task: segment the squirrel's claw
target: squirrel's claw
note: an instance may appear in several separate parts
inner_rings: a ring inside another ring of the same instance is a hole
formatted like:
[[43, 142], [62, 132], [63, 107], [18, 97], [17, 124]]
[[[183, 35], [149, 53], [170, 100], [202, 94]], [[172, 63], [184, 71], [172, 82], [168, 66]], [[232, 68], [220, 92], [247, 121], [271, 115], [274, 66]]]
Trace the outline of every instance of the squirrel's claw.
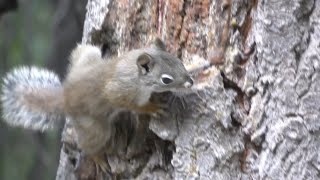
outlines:
[[152, 113], [152, 117], [155, 118], [165, 117], [169, 116], [170, 112], [169, 106], [166, 104], [161, 104], [160, 106], [159, 104], [159, 109], [154, 113]]
[[94, 162], [96, 166], [96, 170], [100, 169], [101, 170], [105, 173], [107, 173], [110, 169], [110, 167], [106, 161], [103, 154], [98, 154], [100, 155], [96, 155], [92, 157], [92, 159]]

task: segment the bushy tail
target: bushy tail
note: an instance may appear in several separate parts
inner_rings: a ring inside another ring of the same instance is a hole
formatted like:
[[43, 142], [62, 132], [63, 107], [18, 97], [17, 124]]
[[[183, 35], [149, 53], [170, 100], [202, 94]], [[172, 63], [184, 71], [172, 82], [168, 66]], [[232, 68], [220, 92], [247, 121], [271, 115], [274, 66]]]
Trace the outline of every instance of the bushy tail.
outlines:
[[64, 115], [63, 108], [63, 88], [57, 75], [52, 72], [34, 67], [21, 67], [9, 72], [3, 80], [1, 99], [3, 115], [3, 119], [9, 124], [14, 126], [18, 126], [30, 129], [39, 130], [43, 131], [49, 128], [53, 128], [58, 122], [56, 121], [62, 119]]

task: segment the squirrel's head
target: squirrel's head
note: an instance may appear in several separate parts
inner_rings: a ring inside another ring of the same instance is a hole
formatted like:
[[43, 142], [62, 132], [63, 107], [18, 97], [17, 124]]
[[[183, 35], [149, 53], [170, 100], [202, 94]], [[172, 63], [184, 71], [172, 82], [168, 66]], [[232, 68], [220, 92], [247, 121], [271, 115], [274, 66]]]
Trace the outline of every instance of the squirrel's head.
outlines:
[[139, 72], [141, 83], [146, 86], [151, 87], [153, 92], [176, 91], [184, 91], [185, 89], [189, 89], [193, 85], [193, 81], [180, 59], [169, 53], [165, 50], [165, 46], [160, 39], [156, 39], [150, 48], [146, 48], [144, 52], [138, 56], [137, 60], [137, 64]]

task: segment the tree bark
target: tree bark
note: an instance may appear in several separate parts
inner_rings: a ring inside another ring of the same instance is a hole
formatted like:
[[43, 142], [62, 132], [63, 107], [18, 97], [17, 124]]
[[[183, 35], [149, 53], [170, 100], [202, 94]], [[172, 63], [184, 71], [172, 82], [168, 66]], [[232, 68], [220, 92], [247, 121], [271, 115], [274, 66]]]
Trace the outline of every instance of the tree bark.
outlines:
[[[145, 46], [156, 36], [163, 39], [169, 51], [181, 58], [187, 67], [192, 69], [210, 64], [215, 65], [197, 73], [195, 77], [196, 83], [194, 93], [187, 95], [184, 99], [184, 103], [174, 100], [171, 104], [170, 116], [150, 119], [150, 124], [144, 117], [133, 115], [119, 117], [123, 123], [117, 126], [118, 135], [115, 140], [123, 150], [135, 152], [131, 159], [122, 158], [121, 153], [107, 157], [110, 168], [110, 174], [97, 173], [93, 164], [81, 156], [74, 145], [74, 133], [67, 121], [63, 136], [64, 147], [61, 151], [60, 163], [56, 179], [122, 179], [126, 178], [147, 179], [302, 179], [319, 179], [320, 164], [319, 147], [320, 90], [319, 65], [320, 47], [319, 43], [320, 33], [320, 1], [310, 0], [257, 1], [235, 0], [219, 0], [215, 1], [203, 0], [167, 0], [107, 1], [89, 0], [83, 34], [83, 43], [90, 43], [103, 46], [109, 56], [118, 55], [128, 50]], [[154, 98], [171, 98], [170, 94], [155, 94]], [[145, 140], [145, 143], [139, 143], [136, 139]]]

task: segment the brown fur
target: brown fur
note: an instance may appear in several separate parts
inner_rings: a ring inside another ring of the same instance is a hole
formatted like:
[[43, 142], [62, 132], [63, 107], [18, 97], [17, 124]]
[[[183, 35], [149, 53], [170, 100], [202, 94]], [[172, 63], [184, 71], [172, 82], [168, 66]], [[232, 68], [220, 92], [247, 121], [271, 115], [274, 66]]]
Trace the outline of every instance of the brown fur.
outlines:
[[[160, 110], [159, 106], [149, 102], [149, 98], [154, 89], [155, 84], [159, 82], [161, 73], [172, 73], [178, 83], [171, 86], [163, 86], [164, 90], [168, 90], [182, 86], [185, 81], [190, 79], [187, 72], [180, 61], [167, 53], [158, 48], [133, 50], [117, 58], [106, 59], [102, 59], [101, 54], [97, 47], [86, 45], [80, 45], [72, 52], [71, 59], [71, 65], [66, 79], [63, 85], [64, 91], [64, 109], [66, 113], [71, 119], [77, 133], [77, 143], [81, 150], [88, 154], [93, 155], [100, 152], [112, 136], [114, 136], [113, 124], [117, 114], [124, 110], [129, 110], [144, 113], [153, 113]], [[141, 77], [141, 66], [137, 65], [138, 59], [147, 52], [154, 58], [149, 62], [153, 61], [153, 66], [152, 73]]]
[[[125, 108], [131, 110], [137, 110], [140, 112], [153, 112], [157, 111], [156, 106], [145, 105], [140, 107], [135, 103], [137, 98], [139, 98], [139, 90], [137, 75], [138, 69], [135, 60], [118, 58], [105, 60], [101, 59], [84, 59], [85, 62], [73, 65], [70, 69], [66, 80], [64, 83], [64, 89], [65, 111], [73, 115], [88, 115], [100, 118], [107, 112], [115, 108]], [[119, 66], [124, 67], [129, 70], [127, 79], [121, 79], [120, 74], [118, 73], [122, 73], [126, 70], [120, 68], [121, 72], [115, 72], [119, 70]]]
[[[46, 71], [35, 69], [22, 69], [13, 73], [6, 79], [5, 90], [7, 97], [1, 98], [8, 112], [7, 117], [16, 119], [11, 124], [44, 130], [54, 124], [53, 120], [60, 119], [64, 115], [69, 119], [75, 130], [77, 146], [80, 150], [94, 159], [99, 165], [104, 166], [99, 159], [95, 158], [105, 151], [110, 152], [115, 150], [114, 146], [119, 146], [112, 141], [116, 135], [114, 123], [119, 120], [119, 114], [129, 111], [134, 111], [140, 113], [153, 113], [160, 110], [160, 106], [150, 102], [150, 97], [153, 92], [160, 92], [176, 90], [176, 89], [190, 87], [185, 84], [193, 84], [192, 80], [180, 60], [166, 51], [163, 43], [158, 41], [150, 48], [144, 48], [130, 51], [118, 58], [102, 59], [100, 48], [90, 45], [80, 45], [70, 54], [70, 69], [62, 86], [54, 74]], [[27, 120], [23, 117], [23, 113], [27, 114]], [[16, 116], [15, 111], [23, 112]], [[21, 80], [26, 83], [19, 86]], [[19, 103], [14, 104], [15, 100]]]
[[[63, 93], [62, 88], [58, 88], [52, 89], [45, 88], [41, 89], [38, 89], [36, 93], [31, 90], [22, 90], [28, 92], [21, 93], [19, 94], [23, 94], [22, 99], [21, 99], [24, 104], [31, 109], [35, 110], [39, 112], [45, 112], [54, 113], [58, 111], [62, 111], [63, 103]], [[38, 105], [41, 104], [41, 106]]]
[[[98, 153], [108, 140], [113, 135], [112, 124], [116, 114], [123, 109], [135, 110], [139, 112], [155, 112], [157, 109], [153, 106], [146, 105], [141, 107], [138, 107], [135, 100], [139, 95], [139, 89], [137, 76], [138, 68], [134, 59], [127, 59], [123, 57], [105, 60], [100, 58], [96, 59], [82, 57], [82, 62], [75, 60], [71, 60], [71, 64], [68, 75], [63, 85], [64, 89], [64, 108], [66, 113], [72, 118], [72, 122], [77, 132], [77, 141], [79, 148], [88, 154], [93, 154]], [[76, 53], [86, 54], [81, 47], [82, 51], [74, 50], [72, 57], [80, 58]], [[127, 78], [121, 78], [121, 76], [127, 76]], [[128, 75], [123, 74], [126, 71]], [[94, 57], [91, 53], [90, 57]]]

